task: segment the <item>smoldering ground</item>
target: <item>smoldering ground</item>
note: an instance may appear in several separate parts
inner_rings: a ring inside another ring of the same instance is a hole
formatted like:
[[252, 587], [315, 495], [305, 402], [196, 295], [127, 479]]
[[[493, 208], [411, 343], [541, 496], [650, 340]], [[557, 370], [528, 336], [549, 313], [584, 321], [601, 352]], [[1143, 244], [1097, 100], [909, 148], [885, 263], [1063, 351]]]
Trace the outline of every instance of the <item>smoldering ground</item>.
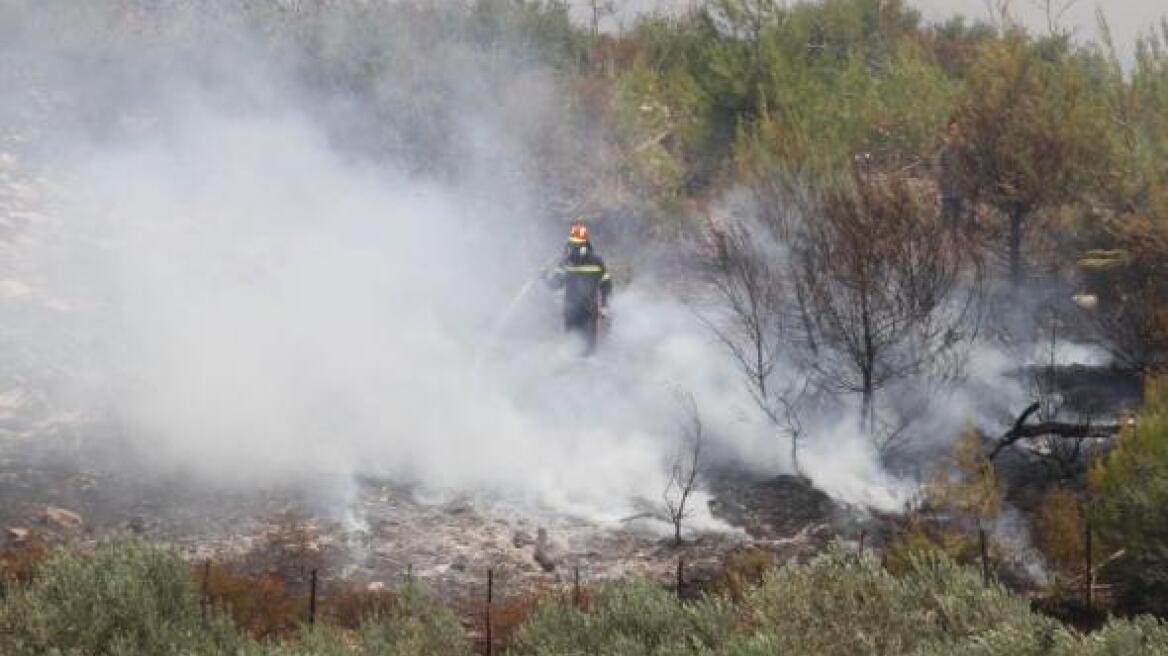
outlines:
[[[4, 301], [5, 349], [19, 365], [9, 384], [34, 388], [44, 401], [25, 413], [69, 413], [89, 443], [109, 434], [158, 468], [181, 468], [211, 483], [246, 486], [325, 475], [367, 474], [414, 482], [437, 490], [488, 492], [554, 509], [616, 519], [627, 514], [634, 499], [660, 499], [679, 429], [676, 388], [693, 391], [710, 426], [724, 425], [726, 451], [743, 449], [775, 467], [767, 436], [740, 417], [737, 385], [684, 305], [623, 283], [613, 313], [619, 318], [601, 355], [584, 361], [560, 333], [554, 297], [538, 283], [516, 297], [558, 251], [565, 218], [541, 204], [548, 190], [529, 173], [531, 133], [562, 119], [549, 72], [519, 62], [491, 75], [472, 47], [456, 40], [423, 71], [387, 71], [363, 92], [387, 101], [362, 109], [362, 94], [304, 81], [296, 46], [262, 35], [242, 16], [175, 8], [124, 13], [113, 2], [101, 10], [53, 11], [8, 4], [6, 25], [20, 25], [4, 47], [7, 60], [23, 66], [4, 111], [22, 137], [18, 165], [45, 178], [37, 212], [13, 237], [5, 276], [29, 292]], [[305, 38], [360, 50], [354, 23], [325, 16]], [[402, 36], [412, 27], [404, 16], [387, 36]], [[405, 116], [405, 105], [441, 110]], [[431, 119], [446, 131], [427, 142]], [[361, 125], [377, 131], [362, 142]]]
[[[66, 416], [83, 440], [124, 448], [160, 469], [181, 468], [212, 484], [243, 486], [364, 474], [415, 483], [434, 490], [490, 494], [552, 510], [614, 520], [660, 498], [687, 422], [676, 400], [679, 389], [694, 396], [717, 462], [767, 473], [788, 471], [787, 444], [758, 413], [732, 361], [662, 274], [641, 268], [633, 280], [618, 280], [613, 327], [597, 357], [582, 360], [560, 332], [555, 298], [533, 278], [560, 249], [571, 175], [599, 144], [571, 118], [554, 74], [538, 63], [531, 44], [504, 31], [485, 39], [454, 27], [459, 9], [403, 10], [342, 3], [309, 16], [230, 3], [94, 3], [83, 8], [4, 3], [6, 94], [0, 103], [15, 164], [39, 191], [36, 207], [7, 234], [4, 277], [24, 291], [2, 302], [10, 388], [28, 390], [21, 417]], [[911, 491], [912, 484], [886, 475], [875, 449], [844, 416], [810, 417], [804, 471], [823, 489], [847, 501], [895, 509]], [[943, 421], [946, 439], [965, 418]], [[635, 254], [649, 245], [633, 242], [621, 251]]]

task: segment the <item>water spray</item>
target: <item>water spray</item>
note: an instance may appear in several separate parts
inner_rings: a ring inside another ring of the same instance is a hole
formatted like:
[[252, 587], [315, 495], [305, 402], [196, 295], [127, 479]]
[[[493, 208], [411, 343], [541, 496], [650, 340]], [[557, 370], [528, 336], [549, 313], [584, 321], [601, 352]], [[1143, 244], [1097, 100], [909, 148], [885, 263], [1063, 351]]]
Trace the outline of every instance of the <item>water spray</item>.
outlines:
[[508, 303], [491, 326], [483, 343], [478, 349], [474, 358], [474, 369], [478, 369], [485, 354], [494, 347], [503, 331], [518, 308], [534, 286], [536, 282], [544, 276], [547, 269], [559, 260], [559, 255], [547, 261], [543, 266], [539, 267], [538, 272], [528, 278]]

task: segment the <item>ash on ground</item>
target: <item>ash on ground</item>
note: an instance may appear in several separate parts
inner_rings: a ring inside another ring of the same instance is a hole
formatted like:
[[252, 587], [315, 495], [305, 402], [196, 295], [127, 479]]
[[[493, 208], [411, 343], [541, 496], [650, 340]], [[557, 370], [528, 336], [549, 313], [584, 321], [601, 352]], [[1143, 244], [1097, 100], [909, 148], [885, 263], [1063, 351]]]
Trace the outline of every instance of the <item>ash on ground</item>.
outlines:
[[375, 478], [333, 478], [245, 491], [214, 487], [176, 471], [164, 471], [91, 457], [62, 458], [65, 443], [49, 449], [44, 441], [20, 441], [0, 448], [0, 525], [4, 530], [0, 542], [14, 543], [34, 539], [85, 546], [104, 539], [131, 537], [174, 546], [193, 562], [211, 560], [255, 572], [275, 572], [290, 580], [302, 579], [314, 568], [323, 579], [379, 588], [398, 585], [408, 576], [444, 597], [458, 598], [481, 586], [491, 570], [500, 589], [523, 593], [580, 579], [588, 583], [630, 576], [673, 581], [679, 560], [684, 561], [686, 582], [700, 582], [714, 575], [727, 555], [749, 549], [769, 551], [777, 562], [810, 556], [835, 537], [854, 538], [863, 514], [838, 505], [796, 477], [752, 477], [734, 472], [708, 476], [710, 514], [727, 525], [727, 530], [687, 535], [683, 545], [673, 545], [666, 522], [652, 517], [603, 522], [527, 508], [480, 496], [436, 496], [420, 488]]

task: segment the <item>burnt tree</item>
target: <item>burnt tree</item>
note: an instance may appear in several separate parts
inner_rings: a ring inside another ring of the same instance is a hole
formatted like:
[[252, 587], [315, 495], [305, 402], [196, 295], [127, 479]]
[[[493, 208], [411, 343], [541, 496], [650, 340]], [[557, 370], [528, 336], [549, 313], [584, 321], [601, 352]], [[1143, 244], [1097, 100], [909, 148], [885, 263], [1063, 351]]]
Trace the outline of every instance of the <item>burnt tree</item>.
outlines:
[[875, 426], [875, 400], [878, 392], [896, 381], [923, 374], [954, 374], [960, 363], [960, 345], [972, 335], [975, 318], [977, 268], [957, 233], [947, 229], [901, 178], [857, 175], [851, 185], [826, 192], [815, 216], [804, 222], [792, 271], [796, 286], [805, 293], [807, 342], [817, 346], [806, 353], [807, 365], [824, 388], [860, 396], [860, 430], [872, 437]]
[[[706, 279], [713, 296], [714, 313], [698, 315], [729, 353], [743, 376], [752, 399], [770, 423], [789, 440], [792, 467], [797, 475], [802, 475], [799, 460], [799, 445], [803, 432], [798, 410], [807, 396], [807, 377], [795, 375], [790, 367], [783, 369], [784, 359], [796, 347], [801, 334], [814, 339], [814, 332], [807, 330], [792, 330], [790, 326], [797, 323], [810, 324], [805, 291], [789, 277], [787, 247], [781, 238], [790, 213], [780, 207], [781, 220], [762, 226], [747, 227], [741, 224], [713, 227], [711, 231], [712, 248], [706, 259]], [[808, 341], [804, 346], [815, 351], [814, 341]]]

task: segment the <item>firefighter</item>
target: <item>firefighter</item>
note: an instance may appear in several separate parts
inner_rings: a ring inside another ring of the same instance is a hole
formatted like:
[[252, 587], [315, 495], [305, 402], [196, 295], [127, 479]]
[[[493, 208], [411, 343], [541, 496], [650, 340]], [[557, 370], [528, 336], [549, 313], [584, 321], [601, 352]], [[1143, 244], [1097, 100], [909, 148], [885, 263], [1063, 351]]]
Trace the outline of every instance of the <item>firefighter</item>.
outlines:
[[964, 184], [964, 172], [966, 148], [959, 125], [955, 118], [948, 122], [943, 146], [937, 157], [936, 169], [939, 191], [938, 195], [942, 218], [949, 227], [957, 227], [964, 218], [966, 202]]
[[564, 303], [563, 312], [565, 331], [583, 338], [586, 354], [590, 354], [596, 347], [600, 319], [607, 316], [607, 306], [611, 288], [611, 278], [602, 259], [595, 252], [591, 243], [588, 226], [582, 221], [576, 221], [571, 226], [565, 252], [559, 263], [548, 275], [548, 282], [555, 288], [564, 288]]

